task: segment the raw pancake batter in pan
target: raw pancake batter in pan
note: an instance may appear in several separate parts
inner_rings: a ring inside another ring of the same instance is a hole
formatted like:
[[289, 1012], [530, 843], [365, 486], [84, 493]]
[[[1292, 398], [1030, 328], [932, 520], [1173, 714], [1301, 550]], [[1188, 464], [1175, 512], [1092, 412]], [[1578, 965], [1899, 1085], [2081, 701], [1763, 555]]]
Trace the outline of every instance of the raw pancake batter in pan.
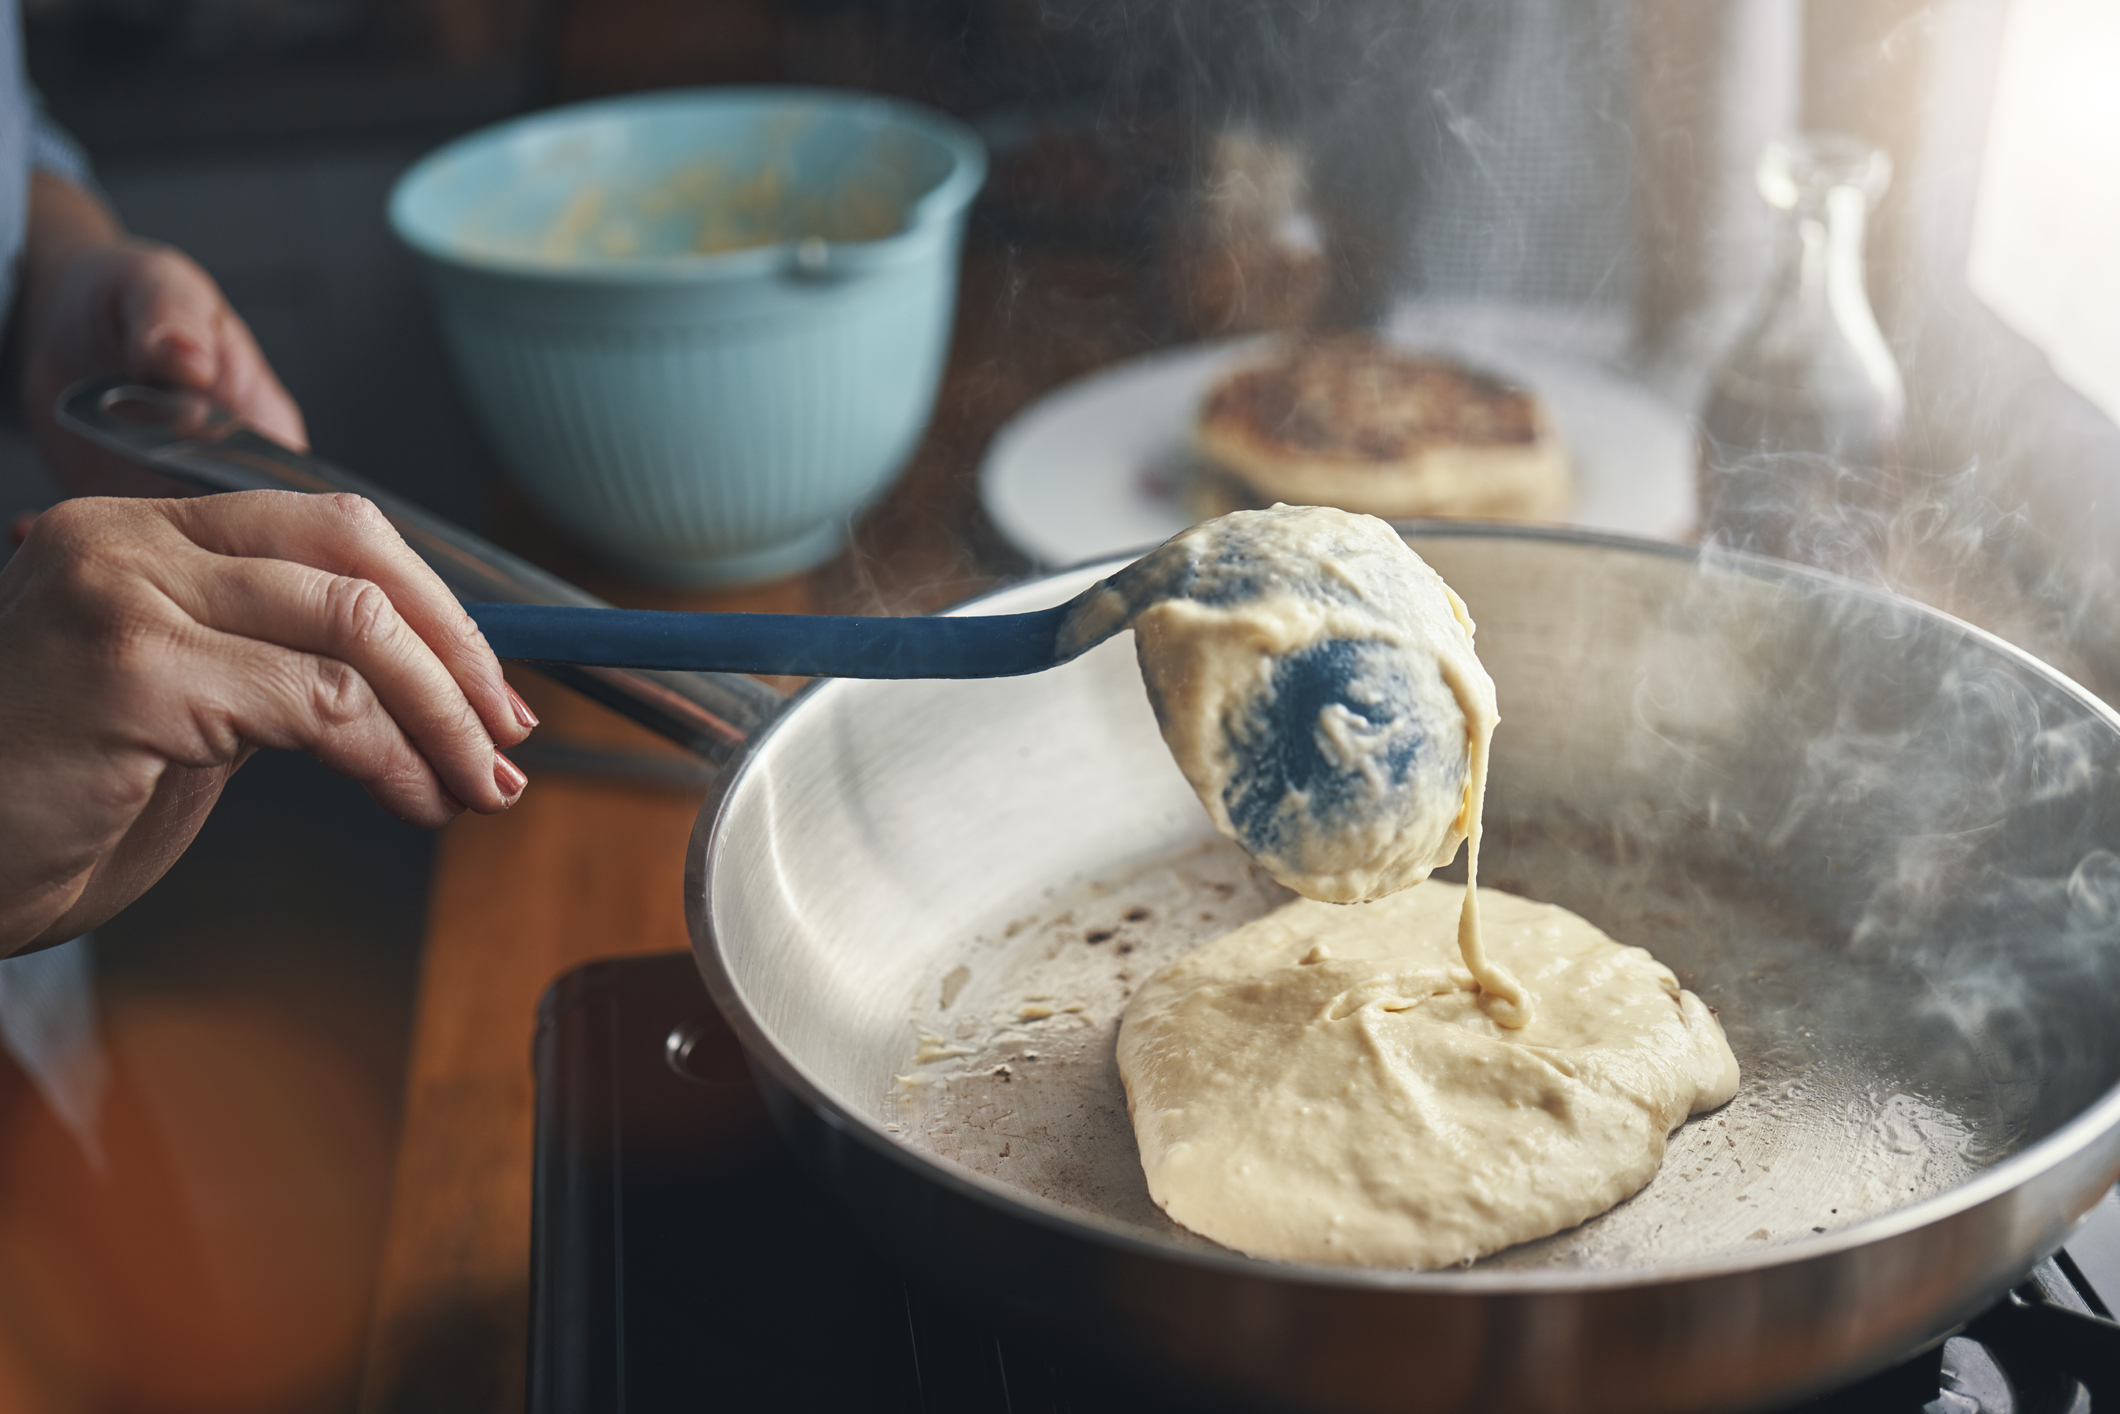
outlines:
[[1488, 889], [1479, 892], [1489, 949], [1537, 998], [1536, 1016], [1519, 1030], [1501, 1026], [1485, 1009], [1455, 946], [1461, 887], [1432, 880], [1380, 901], [1346, 908], [1301, 899], [1197, 949], [1143, 985], [1123, 1016], [1117, 1055], [1151, 1196], [1178, 1223], [1249, 1255], [1280, 1260], [1409, 1267], [1455, 1264], [1583, 1222], [1637, 1191], [1656, 1173], [1672, 1128], [1735, 1094], [1738, 1068], [1716, 1019], [1643, 949], [1621, 946], [1569, 911]]

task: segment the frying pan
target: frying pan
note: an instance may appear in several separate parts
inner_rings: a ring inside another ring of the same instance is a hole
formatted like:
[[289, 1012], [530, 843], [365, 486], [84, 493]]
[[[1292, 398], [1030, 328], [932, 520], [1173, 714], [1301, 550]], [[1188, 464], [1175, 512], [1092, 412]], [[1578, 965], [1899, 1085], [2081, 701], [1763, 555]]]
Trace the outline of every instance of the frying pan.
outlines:
[[[1128, 990], [1172, 954], [1277, 902], [1277, 893], [1216, 840], [1159, 741], [1127, 648], [1112, 642], [1046, 675], [966, 683], [823, 681], [769, 723], [757, 715], [698, 819], [685, 886], [700, 970], [747, 1047], [768, 1106], [831, 1192], [908, 1271], [987, 1316], [1096, 1345], [1156, 1378], [1258, 1404], [1320, 1410], [1684, 1410], [1757, 1407], [1868, 1373], [1946, 1335], [2059, 1245], [2120, 1170], [2120, 718], [2068, 679], [1990, 636], [1905, 600], [1786, 565], [1595, 534], [1415, 525], [1407, 538], [1471, 604], [1502, 707], [1487, 817], [1494, 882], [1577, 910], [1622, 940], [1648, 946], [1719, 1012], [1745, 1074], [1739, 1098], [1679, 1130], [1660, 1174], [1641, 1194], [1582, 1227], [1443, 1273], [1265, 1264], [1219, 1249], [1168, 1224], [1145, 1197], [1109, 1045]], [[68, 420], [110, 446], [194, 478], [344, 475], [200, 416], [157, 431], [139, 407], [122, 433], [107, 426], [130, 395], [103, 385], [69, 395]], [[960, 613], [1019, 612], [1063, 599], [1114, 566], [1093, 565], [993, 594]], [[488, 565], [509, 563], [456, 532], [448, 544]]]

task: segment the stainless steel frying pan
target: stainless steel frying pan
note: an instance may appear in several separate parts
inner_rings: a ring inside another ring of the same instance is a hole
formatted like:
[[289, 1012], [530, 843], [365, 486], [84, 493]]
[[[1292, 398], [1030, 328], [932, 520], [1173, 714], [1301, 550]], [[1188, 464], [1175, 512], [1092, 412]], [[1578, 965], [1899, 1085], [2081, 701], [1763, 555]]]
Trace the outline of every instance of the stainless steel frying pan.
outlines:
[[[968, 684], [826, 682], [750, 743], [699, 820], [688, 893], [701, 969], [753, 1053], [779, 1116], [846, 1204], [914, 1271], [1030, 1324], [1080, 1335], [1189, 1380], [1329, 1410], [1685, 1410], [1761, 1403], [1853, 1377], [1910, 1353], [1988, 1303], [2064, 1237], [2120, 1167], [2120, 718], [2080, 688], [1993, 638], [1905, 601], [1768, 561], [1704, 562], [1678, 548], [1566, 532], [1418, 527], [1407, 538], [1467, 599], [1502, 706], [1487, 815], [1496, 883], [1574, 908], [1622, 939], [1648, 946], [1720, 1012], [1746, 1076], [1739, 1099], [1682, 1130], [1653, 1184], [1603, 1218], [1461, 1270], [1427, 1274], [1270, 1265], [1213, 1248], [1170, 1225], [1146, 1200], [1110, 1052], [1129, 986], [1195, 940], [1269, 907], [1274, 897], [1217, 843], [1162, 747], [1123, 643], [1037, 677]], [[1109, 566], [1094, 566], [990, 596], [974, 612], [1008, 612], [1064, 596]]]
[[[1408, 537], [1472, 605], [1503, 709], [1488, 814], [1493, 881], [1568, 906], [1663, 958], [1721, 1014], [1746, 1075], [1737, 1101], [1682, 1128], [1651, 1186], [1593, 1223], [1460, 1270], [1426, 1274], [1282, 1266], [1237, 1257], [1174, 1228], [1146, 1200], [1111, 1060], [1111, 1035], [1129, 989], [1168, 957], [1277, 898], [1211, 831], [1156, 735], [1127, 647], [1110, 643], [1052, 674], [984, 682], [823, 682], [747, 741], [698, 820], [687, 887], [700, 967], [747, 1045], [774, 1113], [835, 1194], [906, 1267], [988, 1315], [1097, 1343], [1159, 1376], [1261, 1402], [1321, 1410], [1681, 1410], [1764, 1405], [1889, 1364], [1972, 1315], [2056, 1247], [2120, 1169], [2120, 717], [2053, 671], [1978, 631], [1902, 600], [1784, 566], [1563, 531], [1414, 527]], [[205, 481], [224, 458], [211, 439], [149, 438], [136, 424], [124, 449]], [[967, 612], [1024, 611], [1065, 597], [1111, 566], [1093, 566], [992, 595]]]

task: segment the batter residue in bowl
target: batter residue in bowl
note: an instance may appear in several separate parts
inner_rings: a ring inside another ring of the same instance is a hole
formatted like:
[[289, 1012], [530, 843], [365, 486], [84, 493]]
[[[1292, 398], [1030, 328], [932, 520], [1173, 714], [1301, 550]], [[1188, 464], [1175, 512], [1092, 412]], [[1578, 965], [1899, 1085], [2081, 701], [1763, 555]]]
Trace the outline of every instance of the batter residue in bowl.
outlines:
[[1455, 948], [1459, 886], [1432, 880], [1377, 902], [1343, 908], [1301, 899], [1199, 948], [1146, 982], [1126, 1010], [1116, 1050], [1150, 1195], [1179, 1224], [1251, 1255], [1282, 1260], [1412, 1267], [1452, 1265], [1576, 1225], [1632, 1195], [1657, 1172], [1670, 1132], [1688, 1116], [1726, 1103], [1738, 1089], [1738, 1065], [1714, 1016], [1645, 950], [1620, 945], [1568, 910], [1491, 890], [1479, 891], [1491, 952], [1539, 997], [1538, 1015], [1518, 1030], [1502, 1026], [1479, 1005], [1479, 988]]
[[495, 239], [483, 243], [501, 252], [530, 255], [552, 264], [572, 264], [584, 259], [621, 260], [691, 254], [717, 254], [808, 238], [836, 242], [870, 241], [888, 237], [903, 228], [910, 183], [887, 167], [860, 171], [836, 185], [808, 190], [777, 165], [741, 172], [722, 163], [703, 161], [686, 165], [655, 182], [631, 184], [592, 180], [575, 191], [530, 248]]

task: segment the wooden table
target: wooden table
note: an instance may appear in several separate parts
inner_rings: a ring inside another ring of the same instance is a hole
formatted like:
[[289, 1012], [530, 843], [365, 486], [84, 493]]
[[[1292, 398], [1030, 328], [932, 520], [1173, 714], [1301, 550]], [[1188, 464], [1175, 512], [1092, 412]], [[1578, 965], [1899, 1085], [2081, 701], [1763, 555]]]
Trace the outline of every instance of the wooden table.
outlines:
[[[700, 791], [535, 770], [531, 788], [505, 816], [462, 818], [444, 833], [437, 858], [394, 1189], [363, 1384], [363, 1411], [446, 1411], [455, 1414], [523, 1408], [530, 1235], [532, 1112], [531, 1040], [537, 999], [555, 977], [589, 958], [687, 948], [680, 879]], [[898, 489], [859, 527], [852, 550], [813, 575], [752, 589], [691, 595], [647, 592], [603, 581], [516, 508], [504, 514], [502, 539], [597, 592], [631, 605], [781, 612], [920, 612], [969, 596], [1013, 566], [976, 507], [973, 480], [979, 455], [995, 429], [1030, 398], [1068, 377], [1147, 347], [1133, 273], [1116, 261], [975, 250], [968, 261], [953, 352], [933, 427]], [[510, 673], [543, 721], [532, 742], [560, 741], [689, 760], [637, 727], [528, 673]]]

